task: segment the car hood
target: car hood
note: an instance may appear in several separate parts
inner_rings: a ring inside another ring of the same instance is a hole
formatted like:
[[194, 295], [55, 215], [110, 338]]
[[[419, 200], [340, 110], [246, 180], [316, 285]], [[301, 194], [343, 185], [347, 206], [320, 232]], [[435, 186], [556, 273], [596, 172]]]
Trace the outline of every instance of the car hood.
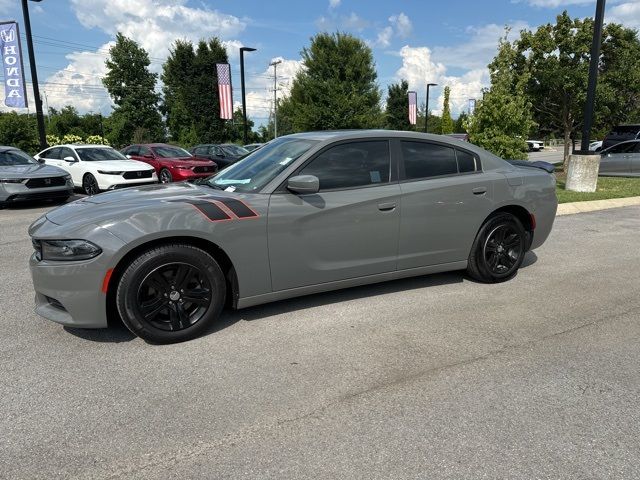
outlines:
[[87, 165], [91, 165], [102, 170], [123, 171], [129, 171], [152, 170], [153, 168], [147, 163], [135, 160], [105, 160], [101, 161], [95, 161], [83, 162]]
[[73, 225], [77, 226], [82, 223], [102, 224], [112, 222], [121, 218], [127, 218], [133, 214], [147, 210], [165, 207], [167, 201], [173, 201], [183, 199], [191, 199], [195, 197], [214, 194], [218, 196], [232, 196], [227, 192], [211, 189], [205, 186], [200, 187], [187, 183], [157, 184], [111, 191], [81, 199], [62, 206], [47, 213], [45, 218], [58, 225]]
[[0, 166], [0, 175], [4, 178], [28, 178], [47, 177], [67, 175], [67, 172], [57, 167], [38, 163], [39, 164], [34, 164], [10, 166]]

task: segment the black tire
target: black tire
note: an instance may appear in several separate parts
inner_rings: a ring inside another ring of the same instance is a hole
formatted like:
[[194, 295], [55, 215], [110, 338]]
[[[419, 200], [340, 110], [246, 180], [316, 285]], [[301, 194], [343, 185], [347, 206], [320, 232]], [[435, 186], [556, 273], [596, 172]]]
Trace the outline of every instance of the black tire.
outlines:
[[159, 182], [162, 183], [169, 183], [173, 182], [172, 174], [171, 173], [167, 168], [163, 168], [160, 172], [159, 177]]
[[83, 178], [83, 191], [88, 195], [94, 195], [100, 193], [100, 190], [97, 182], [95, 178], [92, 174], [85, 174]]
[[510, 279], [515, 276], [523, 261], [527, 245], [526, 231], [518, 218], [508, 213], [499, 213], [490, 217], [481, 227], [473, 243], [468, 261], [468, 274], [475, 280], [486, 283], [499, 283]]
[[184, 244], [169, 244], [150, 249], [142, 253], [129, 264], [119, 281], [116, 293], [116, 305], [121, 318], [126, 327], [138, 336], [149, 342], [161, 344], [181, 342], [197, 337], [209, 329], [218, 319], [225, 303], [226, 293], [225, 277], [216, 260], [205, 251], [193, 246]]

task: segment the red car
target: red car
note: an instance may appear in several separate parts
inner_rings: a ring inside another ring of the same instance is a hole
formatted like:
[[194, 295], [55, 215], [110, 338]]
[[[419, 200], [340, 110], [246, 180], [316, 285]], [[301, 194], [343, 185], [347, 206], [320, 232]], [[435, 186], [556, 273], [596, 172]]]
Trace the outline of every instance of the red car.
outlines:
[[199, 158], [194, 156], [182, 148], [173, 145], [157, 143], [159, 144], [151, 144], [131, 145], [120, 151], [129, 158], [147, 163], [155, 167], [160, 183], [167, 183], [208, 177], [216, 173], [218, 169], [217, 164], [209, 159]]

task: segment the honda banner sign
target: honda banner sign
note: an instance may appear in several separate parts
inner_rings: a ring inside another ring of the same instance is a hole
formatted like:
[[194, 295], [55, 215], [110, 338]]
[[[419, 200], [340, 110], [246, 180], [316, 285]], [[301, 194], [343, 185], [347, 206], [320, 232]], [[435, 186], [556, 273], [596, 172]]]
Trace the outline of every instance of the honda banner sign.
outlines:
[[20, 108], [25, 108], [28, 106], [27, 102], [21, 48], [18, 25], [16, 22], [4, 22], [0, 24], [0, 57], [2, 61], [5, 89], [5, 104], [7, 107]]

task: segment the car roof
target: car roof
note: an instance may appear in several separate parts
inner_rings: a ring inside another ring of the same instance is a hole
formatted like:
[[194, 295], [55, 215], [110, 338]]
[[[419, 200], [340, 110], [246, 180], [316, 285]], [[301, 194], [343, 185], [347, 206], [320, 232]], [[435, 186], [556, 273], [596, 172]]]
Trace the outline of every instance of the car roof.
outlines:
[[77, 149], [88, 148], [114, 148], [108, 145], [96, 144], [61, 144], [59, 145], [54, 145], [47, 148], [62, 147], [73, 148]]
[[2, 152], [12, 150], [21, 150], [16, 147], [10, 146], [4, 146], [0, 145], [0, 151]]

